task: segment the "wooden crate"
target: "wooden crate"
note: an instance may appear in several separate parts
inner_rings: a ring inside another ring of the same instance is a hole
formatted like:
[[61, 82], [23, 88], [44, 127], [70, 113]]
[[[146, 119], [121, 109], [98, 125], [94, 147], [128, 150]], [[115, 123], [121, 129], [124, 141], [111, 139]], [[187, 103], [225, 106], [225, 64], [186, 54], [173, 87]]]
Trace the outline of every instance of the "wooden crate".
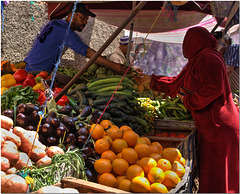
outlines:
[[[67, 177], [60, 180], [62, 181], [53, 185], [56, 186], [63, 188], [73, 188], [79, 191], [79, 193], [130, 193], [128, 192], [114, 188], [106, 186], [92, 182], [86, 181], [82, 179], [78, 179], [73, 177]], [[37, 193], [37, 190], [36, 192], [33, 193]]]
[[184, 130], [188, 129], [190, 130], [194, 130], [196, 129], [195, 124], [195, 122], [193, 121], [185, 121], [169, 120], [159, 119], [155, 119], [154, 124], [154, 128], [157, 129], [168, 129], [168, 128], [177, 130], [181, 130], [185, 129]]

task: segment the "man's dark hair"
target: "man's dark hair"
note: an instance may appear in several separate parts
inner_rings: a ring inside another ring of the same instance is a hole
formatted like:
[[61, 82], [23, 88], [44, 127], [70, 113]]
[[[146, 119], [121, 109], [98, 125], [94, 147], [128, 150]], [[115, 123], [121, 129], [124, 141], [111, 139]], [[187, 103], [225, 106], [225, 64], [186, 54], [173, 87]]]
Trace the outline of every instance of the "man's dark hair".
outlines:
[[220, 31], [215, 31], [213, 34], [214, 37], [218, 40], [218, 39], [222, 39], [222, 32]]
[[[92, 17], [96, 17], [96, 15], [92, 12], [91, 12], [87, 6], [85, 4], [81, 3], [77, 3], [75, 12], [79, 12], [80, 13], [84, 16], [86, 17], [90, 16]], [[70, 12], [71, 14], [74, 6], [74, 2], [70, 7], [68, 11], [68, 15]]]

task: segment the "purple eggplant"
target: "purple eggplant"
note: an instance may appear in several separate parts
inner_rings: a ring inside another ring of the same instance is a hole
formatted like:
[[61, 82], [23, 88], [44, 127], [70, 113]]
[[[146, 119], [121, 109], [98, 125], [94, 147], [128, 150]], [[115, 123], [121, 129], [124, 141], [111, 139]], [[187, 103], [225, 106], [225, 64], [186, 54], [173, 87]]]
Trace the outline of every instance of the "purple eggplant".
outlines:
[[30, 103], [26, 104], [27, 108], [26, 109], [26, 114], [28, 114], [28, 115], [32, 113], [33, 111], [37, 111], [38, 112], [39, 111], [39, 107], [38, 106], [34, 104], [28, 104]]
[[[102, 112], [98, 110], [96, 110], [92, 112], [92, 116], [91, 121], [93, 123], [97, 123], [98, 120], [101, 116]], [[99, 120], [99, 122], [100, 122], [100, 121]]]
[[32, 111], [32, 113], [30, 115], [30, 122], [36, 125], [39, 123], [40, 119], [40, 117], [37, 110], [36, 110]]
[[75, 136], [81, 136], [82, 135], [87, 137], [89, 134], [89, 130], [87, 128], [83, 127], [82, 127], [78, 130], [77, 131], [75, 134]]
[[52, 121], [51, 119], [50, 123], [55, 129], [60, 125], [60, 119], [56, 117], [57, 118], [52, 118]]
[[56, 118], [57, 116], [56, 112], [52, 111], [51, 110], [48, 114], [47, 119], [46, 117], [46, 122], [49, 123], [51, 122], [52, 118]]
[[6, 109], [8, 110], [4, 110], [2, 114], [3, 115], [8, 117], [14, 120], [14, 110], [12, 109]]
[[37, 127], [32, 125], [28, 125], [25, 129], [31, 131], [37, 131]]
[[82, 117], [88, 117], [92, 112], [92, 107], [90, 106], [85, 106], [81, 112], [80, 115]]
[[87, 146], [82, 149], [82, 153], [84, 153], [88, 156], [86, 157], [90, 157], [93, 153], [93, 149], [89, 146]]
[[67, 144], [75, 144], [76, 140], [76, 139], [73, 133], [69, 133], [65, 136], [65, 140], [64, 143]]
[[76, 145], [72, 144], [68, 144], [67, 146], [66, 144], [66, 150], [69, 150], [67, 149], [72, 150], [73, 150], [77, 148]]
[[56, 128], [55, 133], [57, 137], [63, 137], [65, 133], [66, 131], [67, 133], [67, 129], [64, 124], [58, 124], [60, 125]]
[[77, 137], [76, 140], [76, 144], [77, 144], [79, 148], [83, 148], [82, 147], [85, 143], [87, 141], [87, 137], [82, 135], [81, 135]]
[[58, 113], [67, 115], [71, 115], [69, 114], [71, 113], [73, 108], [71, 107], [73, 106], [67, 105], [64, 106], [58, 110]]
[[26, 114], [27, 110], [27, 105], [23, 103], [22, 103], [18, 105], [16, 111], [17, 109], [17, 113], [21, 113]]
[[58, 145], [58, 141], [56, 137], [52, 136], [51, 136], [47, 138], [46, 142], [47, 146], [54, 146]]
[[87, 168], [85, 171], [88, 181], [92, 182], [96, 182], [96, 177], [97, 177], [93, 170]]
[[92, 169], [90, 170], [94, 169], [94, 166], [95, 160], [90, 158], [89, 159], [85, 161], [85, 166], [90, 169]]
[[23, 113], [19, 113], [16, 118], [16, 121], [17, 125], [18, 125], [24, 128], [27, 126], [28, 126], [29, 122], [29, 121], [28, 117], [24, 114]]
[[45, 135], [49, 136], [53, 134], [53, 129], [50, 123], [45, 123], [42, 125], [41, 132], [44, 136]]

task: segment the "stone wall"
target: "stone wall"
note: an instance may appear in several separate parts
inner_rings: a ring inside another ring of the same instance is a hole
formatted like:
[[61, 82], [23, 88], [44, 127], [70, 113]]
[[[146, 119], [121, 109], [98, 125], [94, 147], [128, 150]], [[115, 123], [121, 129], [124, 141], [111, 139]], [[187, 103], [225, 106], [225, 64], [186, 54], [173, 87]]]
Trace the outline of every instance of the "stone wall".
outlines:
[[[32, 4], [30, 1], [10, 1], [8, 5], [5, 6], [3, 12], [4, 16], [4, 20], [3, 22], [4, 28], [1, 32], [1, 60], [10, 60], [12, 63], [24, 60], [30, 50], [35, 38], [44, 24], [47, 22], [47, 4], [39, 1]], [[82, 40], [87, 44], [93, 49], [97, 51], [111, 35], [117, 28], [97, 19], [89, 18], [87, 25], [82, 32], [78, 33]], [[71, 49], [67, 49], [63, 55], [61, 61], [62, 66], [71, 66], [75, 67], [79, 69], [85, 64], [87, 59], [79, 54], [75, 54]], [[119, 37], [125, 33], [121, 32], [117, 38], [110, 44], [102, 54], [103, 55], [107, 55], [111, 53], [119, 44], [118, 43]]]

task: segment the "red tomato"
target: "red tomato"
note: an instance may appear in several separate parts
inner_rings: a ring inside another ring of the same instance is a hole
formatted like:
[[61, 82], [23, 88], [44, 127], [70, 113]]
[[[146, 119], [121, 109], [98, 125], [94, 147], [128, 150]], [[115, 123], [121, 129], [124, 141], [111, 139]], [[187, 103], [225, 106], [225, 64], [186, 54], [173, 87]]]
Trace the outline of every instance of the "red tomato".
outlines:
[[155, 136], [162, 137], [162, 135], [160, 134], [155, 134]]
[[177, 137], [177, 134], [175, 133], [171, 133], [170, 132], [169, 137]]
[[185, 138], [187, 136], [183, 134], [180, 134], [176, 136], [179, 138]]
[[168, 133], [166, 132], [164, 132], [160, 135], [162, 135], [162, 137], [168, 137]]

